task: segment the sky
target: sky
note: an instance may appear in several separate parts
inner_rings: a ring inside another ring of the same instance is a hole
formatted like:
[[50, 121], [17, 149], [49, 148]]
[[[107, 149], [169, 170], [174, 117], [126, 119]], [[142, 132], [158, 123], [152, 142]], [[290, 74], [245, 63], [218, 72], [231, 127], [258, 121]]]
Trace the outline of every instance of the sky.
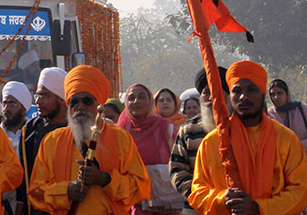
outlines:
[[119, 10], [120, 16], [122, 16], [126, 15], [130, 13], [134, 13], [138, 10], [137, 9], [141, 7], [148, 8], [152, 7], [154, 0], [108, 0], [107, 3], [111, 3], [113, 6]]

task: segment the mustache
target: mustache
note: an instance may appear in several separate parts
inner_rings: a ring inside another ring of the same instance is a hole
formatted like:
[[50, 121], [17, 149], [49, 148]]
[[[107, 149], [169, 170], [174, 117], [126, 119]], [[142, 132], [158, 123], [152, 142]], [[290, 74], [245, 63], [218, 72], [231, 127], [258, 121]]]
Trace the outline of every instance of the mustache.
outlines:
[[83, 116], [92, 117], [92, 114], [89, 112], [85, 110], [77, 110], [77, 112], [76, 110], [72, 116], [73, 117]]
[[8, 115], [12, 115], [12, 112], [11, 111], [7, 111], [3, 113], [4, 116]]
[[254, 105], [254, 103], [250, 101], [243, 101], [237, 104], [240, 106], [240, 105], [249, 106]]

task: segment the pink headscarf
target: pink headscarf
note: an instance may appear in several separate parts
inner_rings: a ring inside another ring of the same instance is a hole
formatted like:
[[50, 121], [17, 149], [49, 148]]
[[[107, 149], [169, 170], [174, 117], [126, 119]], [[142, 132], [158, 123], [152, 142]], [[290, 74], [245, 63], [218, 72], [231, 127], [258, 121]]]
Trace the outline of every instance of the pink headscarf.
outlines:
[[[156, 116], [154, 102], [152, 94], [148, 88], [141, 84], [134, 84], [127, 89], [126, 93], [125, 104], [125, 108], [121, 114], [118, 121], [117, 125], [121, 127], [130, 132], [136, 144], [140, 154], [144, 161], [145, 165], [162, 164], [167, 164], [169, 159], [170, 154], [169, 143], [169, 135], [168, 128], [170, 121], [159, 116]], [[138, 86], [143, 87], [148, 94], [150, 102], [149, 101], [150, 108], [146, 118], [142, 119], [138, 119], [134, 118], [128, 108], [128, 96], [131, 89]]]

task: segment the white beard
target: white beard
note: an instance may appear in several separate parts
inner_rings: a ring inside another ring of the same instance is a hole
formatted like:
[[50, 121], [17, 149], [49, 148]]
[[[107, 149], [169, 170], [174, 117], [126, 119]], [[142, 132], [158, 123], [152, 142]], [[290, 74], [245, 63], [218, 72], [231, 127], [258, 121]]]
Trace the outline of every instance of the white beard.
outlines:
[[[212, 107], [212, 103], [210, 102], [202, 102], [202, 100], [200, 98], [201, 116], [202, 124], [204, 129], [207, 133], [214, 129], [216, 126], [214, 120]], [[231, 104], [229, 98], [229, 96], [227, 96], [225, 100], [226, 106], [227, 108], [229, 113], [232, 113], [232, 109]]]
[[212, 105], [208, 105], [212, 102], [200, 102], [201, 110], [201, 118], [203, 127], [206, 133], [210, 132], [212, 130], [216, 127], [215, 124], [213, 116]]
[[[67, 114], [68, 124], [73, 133], [75, 143], [80, 152], [82, 152], [82, 148], [81, 146], [84, 142], [86, 140], [90, 139], [91, 134], [91, 130], [90, 127], [94, 125], [95, 119], [93, 115], [89, 112], [85, 111], [76, 111], [72, 116], [70, 110], [68, 107]], [[83, 113], [82, 114], [82, 115], [79, 114]]]

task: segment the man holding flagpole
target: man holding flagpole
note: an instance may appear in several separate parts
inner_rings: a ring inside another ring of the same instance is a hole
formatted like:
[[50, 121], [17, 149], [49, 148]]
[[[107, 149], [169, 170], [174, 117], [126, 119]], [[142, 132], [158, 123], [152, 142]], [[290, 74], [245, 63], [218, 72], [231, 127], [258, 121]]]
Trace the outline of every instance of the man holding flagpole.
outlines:
[[[267, 74], [263, 67], [251, 61], [239, 61], [230, 66], [226, 74], [226, 79], [230, 92], [230, 100], [234, 113], [230, 118], [229, 124], [230, 142], [234, 159], [229, 159], [235, 161], [230, 165], [223, 165], [218, 131], [214, 130], [204, 138], [199, 148], [195, 163], [195, 168], [191, 194], [188, 200], [192, 207], [202, 214], [282, 214], [299, 214], [307, 206], [307, 161], [302, 144], [297, 136], [291, 131], [276, 121], [272, 120], [263, 113], [264, 100], [266, 93]], [[227, 167], [229, 171], [237, 172], [239, 181], [235, 181], [236, 186], [231, 187], [227, 186]]]
[[250, 61], [243, 61], [232, 64], [225, 75], [229, 87], [231, 104], [235, 113], [228, 119], [227, 109], [222, 94], [222, 90], [216, 62], [208, 33], [209, 26], [214, 22], [219, 31], [234, 32], [246, 32], [248, 42], [253, 40], [251, 34], [230, 15], [229, 11], [221, 0], [187, 0], [188, 5], [195, 31], [192, 35], [198, 35], [200, 47], [212, 99], [214, 117], [217, 128], [207, 135], [201, 144], [196, 158], [194, 175], [191, 194], [188, 199], [191, 206], [202, 214], [230, 214], [234, 215], [243, 214], [290, 214], [299, 214], [307, 206], [307, 162], [301, 142], [295, 134], [275, 121], [271, 120], [263, 113], [264, 99], [266, 92], [267, 75], [265, 69], [260, 65]]

